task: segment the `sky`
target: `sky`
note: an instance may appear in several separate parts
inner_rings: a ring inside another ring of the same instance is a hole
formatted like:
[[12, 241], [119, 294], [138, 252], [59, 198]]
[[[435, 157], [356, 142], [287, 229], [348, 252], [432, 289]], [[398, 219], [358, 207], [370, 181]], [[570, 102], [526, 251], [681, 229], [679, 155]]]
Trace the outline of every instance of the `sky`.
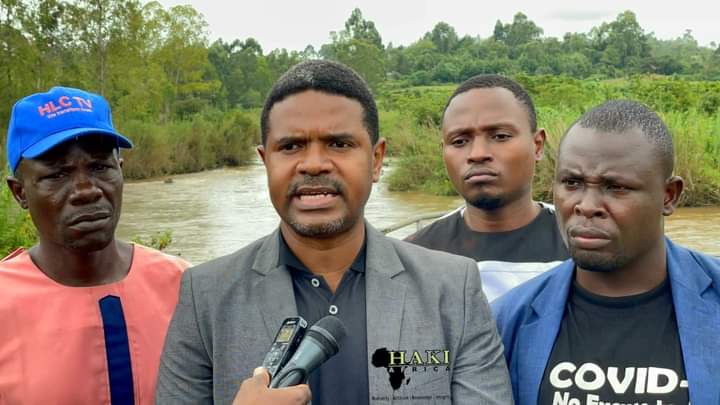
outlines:
[[624, 10], [632, 10], [646, 33], [654, 32], [657, 38], [668, 39], [680, 37], [688, 28], [701, 45], [709, 46], [711, 42], [720, 43], [720, 0], [688, 0], [668, 2], [672, 7], [661, 5], [659, 1], [607, 0], [600, 1], [556, 0], [534, 1], [490, 0], [369, 0], [363, 1], [341, 0], [269, 0], [241, 1], [199, 0], [159, 0], [166, 7], [182, 4], [190, 4], [204, 16], [209, 26], [209, 37], [211, 42], [219, 38], [228, 41], [252, 37], [259, 41], [265, 53], [277, 48], [302, 51], [309, 43], [317, 49], [330, 41], [329, 32], [343, 30], [345, 22], [354, 8], [359, 7], [366, 19], [374, 22], [385, 44], [408, 45], [416, 41], [442, 20], [454, 27], [459, 36], [467, 35], [489, 37], [497, 20], [509, 23], [517, 12], [521, 11], [544, 30], [544, 36], [561, 38], [567, 32], [587, 32], [593, 27], [613, 20]]

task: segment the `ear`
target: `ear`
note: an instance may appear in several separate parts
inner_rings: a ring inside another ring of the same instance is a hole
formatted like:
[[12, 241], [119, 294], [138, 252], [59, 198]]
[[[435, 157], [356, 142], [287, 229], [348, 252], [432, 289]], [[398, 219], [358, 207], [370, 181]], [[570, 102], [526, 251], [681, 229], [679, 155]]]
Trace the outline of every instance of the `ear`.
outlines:
[[23, 209], [27, 209], [28, 205], [22, 181], [17, 178], [18, 177], [10, 176], [6, 180], [9, 188], [14, 198]]
[[385, 138], [380, 138], [373, 147], [373, 151], [372, 176], [373, 182], [378, 182], [380, 178], [382, 170], [382, 165], [385, 154], [386, 146], [386, 142]]
[[256, 150], [259, 156], [263, 162], [263, 164], [266, 164], [265, 153], [265, 149], [263, 145], [262, 144], [257, 146]]
[[672, 214], [677, 206], [683, 191], [684, 187], [684, 181], [681, 177], [677, 176], [671, 176], [666, 182], [664, 190], [663, 215], [668, 216]]
[[544, 153], [544, 148], [546, 140], [546, 132], [544, 128], [540, 128], [533, 136], [535, 160], [538, 161], [542, 160]]

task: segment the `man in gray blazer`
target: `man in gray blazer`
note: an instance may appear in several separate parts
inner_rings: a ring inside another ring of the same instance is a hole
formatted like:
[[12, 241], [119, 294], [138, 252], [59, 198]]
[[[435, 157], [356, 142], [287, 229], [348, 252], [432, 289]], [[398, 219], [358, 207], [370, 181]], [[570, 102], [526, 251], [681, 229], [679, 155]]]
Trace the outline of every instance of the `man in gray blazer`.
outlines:
[[340, 318], [348, 331], [339, 353], [310, 374], [309, 382], [314, 404], [512, 404], [512, 398], [502, 348], [473, 260], [429, 250], [384, 236], [364, 221], [364, 207], [374, 182], [379, 180], [386, 143], [379, 137], [377, 108], [368, 86], [352, 69], [330, 61], [306, 61], [290, 69], [271, 89], [261, 116], [262, 144], [257, 149], [266, 167], [271, 200], [282, 221], [277, 231], [232, 254], [185, 271], [179, 300], [167, 337], [159, 371], [157, 404], [230, 404], [236, 396], [240, 381], [250, 376], [254, 368], [261, 364], [284, 317], [300, 315], [312, 323], [329, 314]]

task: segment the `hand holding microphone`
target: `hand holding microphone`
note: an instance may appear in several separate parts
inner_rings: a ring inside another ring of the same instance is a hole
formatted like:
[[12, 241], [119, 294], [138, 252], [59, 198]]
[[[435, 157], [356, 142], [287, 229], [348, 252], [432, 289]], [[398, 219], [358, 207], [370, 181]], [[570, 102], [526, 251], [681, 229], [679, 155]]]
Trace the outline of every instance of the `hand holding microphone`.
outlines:
[[308, 385], [304, 384], [291, 387], [276, 389], [267, 388], [270, 377], [266, 369], [260, 367], [255, 369], [252, 377], [247, 379], [242, 382], [240, 389], [233, 401], [232, 405], [305, 405], [311, 400], [311, 394]]
[[256, 368], [252, 377], [243, 381], [239, 391], [234, 400], [232, 405], [296, 405], [307, 404], [312, 396], [306, 383], [310, 373], [321, 364], [337, 353], [346, 334], [345, 327], [339, 319], [333, 316], [325, 316], [305, 332], [306, 322], [300, 317], [287, 318], [282, 324], [266, 357], [262, 367]]
[[307, 330], [304, 337], [292, 356], [271, 381], [270, 388], [288, 387], [307, 382], [310, 373], [321, 364], [337, 353], [346, 334], [346, 329], [340, 320], [334, 316], [325, 316]]

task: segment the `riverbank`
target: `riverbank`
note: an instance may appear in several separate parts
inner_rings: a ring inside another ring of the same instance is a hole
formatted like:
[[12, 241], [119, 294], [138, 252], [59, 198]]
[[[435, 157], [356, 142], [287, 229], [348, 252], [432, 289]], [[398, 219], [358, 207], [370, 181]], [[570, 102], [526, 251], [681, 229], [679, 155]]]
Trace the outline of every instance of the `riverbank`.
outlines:
[[[137, 235], [147, 237], [159, 231], [171, 231], [173, 241], [166, 251], [172, 254], [179, 254], [195, 264], [230, 253], [273, 231], [280, 221], [269, 199], [264, 167], [258, 163], [236, 168], [228, 168], [174, 176], [172, 183], [164, 183], [162, 178], [130, 182], [125, 185], [123, 211], [118, 230], [119, 238], [130, 239]], [[388, 190], [386, 179], [395, 169], [386, 168], [380, 182], [375, 185], [365, 210], [366, 219], [378, 229], [401, 222], [408, 218], [434, 212], [449, 211], [461, 205], [463, 200], [453, 196], [436, 196], [415, 192], [395, 192]], [[720, 255], [720, 207], [682, 208], [666, 220], [667, 234], [677, 242], [710, 254]], [[410, 226], [389, 235], [402, 239], [416, 229]]]

